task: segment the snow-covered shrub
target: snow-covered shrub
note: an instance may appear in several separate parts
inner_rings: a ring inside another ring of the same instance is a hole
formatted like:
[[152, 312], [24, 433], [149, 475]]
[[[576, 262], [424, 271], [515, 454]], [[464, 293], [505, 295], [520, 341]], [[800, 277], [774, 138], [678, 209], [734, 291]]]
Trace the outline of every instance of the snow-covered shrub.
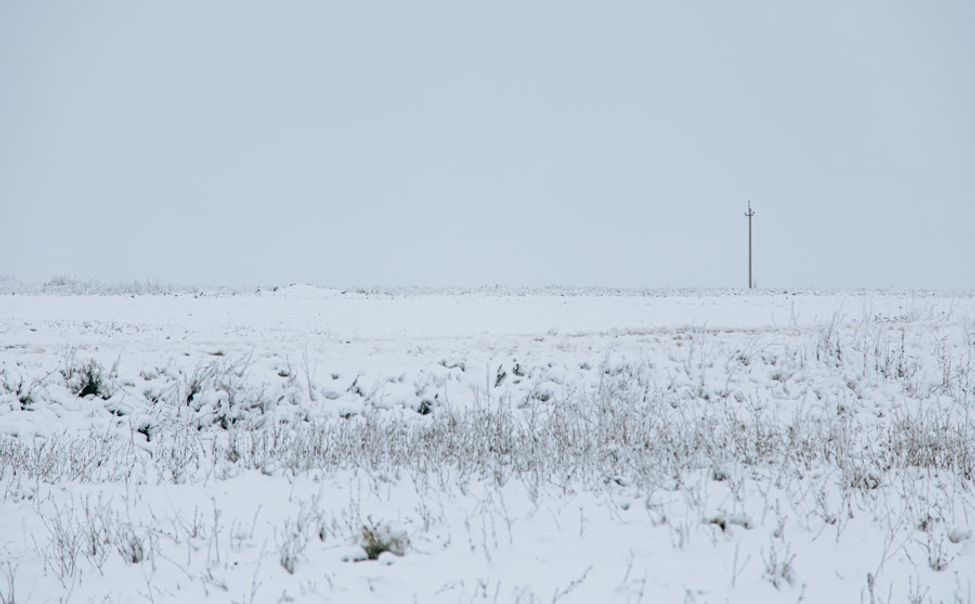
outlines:
[[107, 400], [111, 397], [109, 381], [115, 375], [115, 369], [107, 373], [96, 360], [92, 359], [80, 364], [73, 364], [73, 354], [65, 367], [60, 371], [69, 389], [76, 395], [81, 398], [92, 396]]
[[35, 402], [34, 390], [38, 385], [38, 381], [30, 381], [23, 373], [17, 372], [15, 376], [11, 376], [8, 372], [6, 368], [0, 370], [0, 393], [12, 396], [19, 405], [21, 410], [26, 410], [31, 409]]
[[397, 556], [403, 556], [409, 544], [409, 540], [405, 532], [393, 530], [387, 525], [372, 522], [362, 527], [360, 543], [369, 560], [377, 560], [382, 553], [389, 552]]
[[116, 536], [115, 546], [119, 554], [125, 562], [133, 564], [139, 564], [144, 560], [147, 554], [147, 546], [145, 537], [137, 533], [133, 527], [127, 525], [118, 528]]

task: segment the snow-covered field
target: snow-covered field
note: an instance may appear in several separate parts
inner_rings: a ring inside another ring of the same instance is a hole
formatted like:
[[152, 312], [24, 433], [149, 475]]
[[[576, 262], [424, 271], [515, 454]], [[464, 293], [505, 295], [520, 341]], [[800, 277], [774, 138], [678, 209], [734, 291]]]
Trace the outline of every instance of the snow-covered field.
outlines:
[[81, 294], [9, 289], [0, 298], [0, 603], [83, 602], [865, 602], [975, 602], [975, 299], [972, 293], [539, 290], [447, 290], [341, 291], [294, 285], [273, 291]]

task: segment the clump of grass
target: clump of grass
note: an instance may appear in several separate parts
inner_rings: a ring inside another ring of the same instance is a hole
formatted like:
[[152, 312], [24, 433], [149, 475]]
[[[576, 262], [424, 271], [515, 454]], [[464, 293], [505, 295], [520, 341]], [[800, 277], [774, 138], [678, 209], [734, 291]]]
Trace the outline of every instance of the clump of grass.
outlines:
[[68, 386], [78, 397], [83, 398], [92, 395], [106, 400], [111, 397], [109, 386], [109, 375], [94, 358], [83, 364], [79, 365], [72, 364], [70, 360], [61, 372]]
[[146, 558], [146, 551], [143, 538], [136, 534], [131, 529], [121, 533], [116, 546], [119, 553], [125, 562], [132, 564], [139, 564]]
[[386, 525], [371, 524], [363, 527], [360, 545], [364, 548], [368, 560], [376, 560], [383, 552], [389, 552], [397, 556], [403, 556], [409, 543], [406, 533], [394, 531]]
[[92, 395], [102, 398], [108, 398], [107, 390], [104, 376], [100, 367], [93, 359], [82, 368], [80, 376], [80, 388], [76, 394], [82, 398]]
[[32, 392], [34, 384], [26, 384], [22, 376], [19, 376], [16, 381], [9, 380], [5, 372], [2, 372], [2, 379], [0, 379], [0, 387], [4, 392], [14, 395], [19, 403], [21, 410], [30, 410], [34, 404], [35, 400]]

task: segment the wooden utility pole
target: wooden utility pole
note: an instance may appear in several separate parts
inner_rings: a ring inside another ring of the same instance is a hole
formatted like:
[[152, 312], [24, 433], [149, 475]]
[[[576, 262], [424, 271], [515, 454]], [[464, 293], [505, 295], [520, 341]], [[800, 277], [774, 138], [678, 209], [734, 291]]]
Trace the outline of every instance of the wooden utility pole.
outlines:
[[749, 289], [753, 288], [752, 255], [752, 218], [755, 214], [751, 207], [749, 199], [748, 204], [748, 209], [745, 215], [748, 219], [748, 287]]

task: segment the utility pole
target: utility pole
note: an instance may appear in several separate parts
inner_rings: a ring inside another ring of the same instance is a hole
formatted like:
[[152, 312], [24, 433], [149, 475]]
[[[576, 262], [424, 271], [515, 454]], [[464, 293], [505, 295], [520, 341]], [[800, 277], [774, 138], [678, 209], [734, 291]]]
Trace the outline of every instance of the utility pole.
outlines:
[[749, 199], [748, 204], [748, 209], [745, 215], [748, 219], [748, 287], [749, 289], [753, 288], [752, 257], [752, 218], [755, 214], [751, 207]]

